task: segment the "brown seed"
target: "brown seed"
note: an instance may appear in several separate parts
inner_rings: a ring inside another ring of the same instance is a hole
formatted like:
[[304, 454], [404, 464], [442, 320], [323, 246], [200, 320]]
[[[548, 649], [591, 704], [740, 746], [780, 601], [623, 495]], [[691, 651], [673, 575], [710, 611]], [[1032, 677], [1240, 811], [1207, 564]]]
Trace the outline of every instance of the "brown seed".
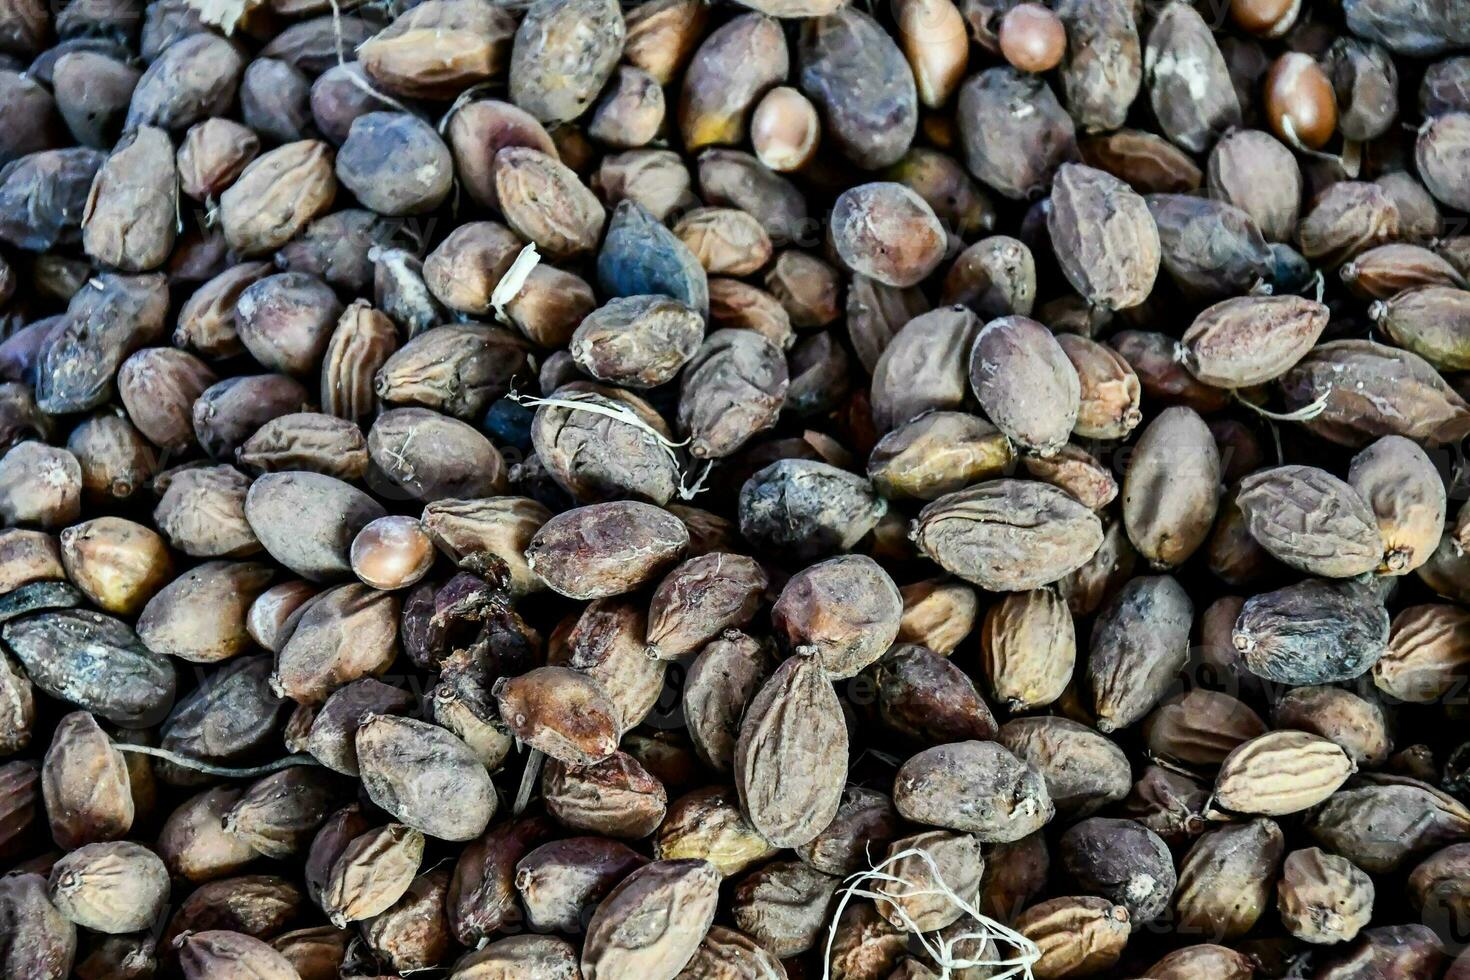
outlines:
[[1066, 48], [1066, 31], [1058, 17], [1048, 9], [1036, 3], [1022, 3], [1011, 8], [1001, 20], [997, 35], [1001, 53], [1009, 63], [1020, 71], [1042, 73], [1054, 68], [1061, 60]]
[[129, 841], [85, 844], [63, 856], [53, 867], [47, 891], [57, 910], [82, 928], [115, 935], [149, 928], [166, 908], [169, 894], [168, 872], [161, 860], [145, 847]]
[[297, 973], [291, 962], [265, 942], [242, 933], [223, 930], [208, 930], [182, 934], [177, 941], [179, 964], [187, 980], [200, 980], [227, 975], [239, 971], [241, 975], [258, 977], [262, 980], [287, 980]]
[[242, 465], [258, 471], [307, 470], [346, 480], [360, 479], [367, 474], [369, 459], [366, 442], [358, 426], [344, 419], [319, 413], [301, 412], [277, 417], [259, 428], [236, 452], [236, 460]]
[[80, 711], [65, 715], [57, 724], [41, 770], [41, 789], [53, 840], [68, 851], [87, 844], [119, 839], [128, 835], [136, 813], [125, 756], [117, 750], [90, 714]]
[[678, 558], [688, 545], [689, 535], [682, 523], [654, 506], [630, 501], [587, 505], [558, 515], [541, 527], [526, 549], [527, 564], [555, 591], [574, 598], [592, 599], [625, 593], [654, 578]]
[[563, 939], [545, 935], [524, 934], [498, 940], [464, 956], [455, 963], [453, 976], [458, 980], [528, 980], [541, 977], [547, 980], [577, 980], [582, 976], [578, 962], [578, 952], [575, 946]]
[[1284, 861], [1277, 902], [1283, 923], [1294, 936], [1307, 942], [1328, 944], [1351, 941], [1370, 920], [1374, 902], [1374, 887], [1370, 878], [1345, 858], [1324, 852], [1317, 848], [1307, 848], [1291, 852]]
[[424, 577], [432, 566], [436, 554], [431, 541], [414, 518], [399, 516], [388, 516], [374, 520], [358, 532], [351, 545], [350, 558], [353, 571], [363, 582], [376, 588], [391, 590], [409, 587]]
[[1200, 381], [1219, 387], [1242, 388], [1272, 380], [1284, 374], [1310, 350], [1328, 323], [1328, 310], [1322, 304], [1292, 296], [1274, 297], [1251, 296], [1225, 300], [1210, 307], [1198, 316], [1181, 340], [1188, 368]]
[[1294, 411], [1320, 399], [1325, 403], [1321, 413], [1305, 424], [1309, 430], [1335, 443], [1357, 447], [1385, 435], [1399, 435], [1435, 446], [1457, 439], [1470, 430], [1470, 406], [1448, 386], [1428, 362], [1410, 352], [1364, 340], [1339, 340], [1320, 344], [1281, 379], [1287, 408]]
[[1158, 568], [1177, 567], [1200, 546], [1214, 521], [1220, 490], [1220, 458], [1213, 436], [1195, 411], [1182, 407], [1167, 408], [1150, 423], [1135, 446], [1123, 483], [1123, 515], [1130, 539], [1142, 555]]
[[424, 846], [424, 834], [400, 824], [388, 824], [359, 836], [347, 844], [332, 866], [321, 899], [329, 918], [341, 929], [351, 922], [370, 918], [388, 910], [406, 892], [420, 864]]
[[1391, 624], [1387, 649], [1372, 669], [1373, 683], [1378, 689], [1394, 699], [1413, 703], [1428, 703], [1443, 697], [1458, 684], [1470, 655], [1470, 619], [1461, 608], [1447, 604], [1427, 604], [1406, 607], [1395, 616]]
[[191, 198], [201, 201], [218, 195], [236, 180], [247, 164], [259, 154], [260, 137], [251, 129], [234, 121], [219, 117], [210, 117], [190, 127], [178, 149], [176, 161], [180, 180], [180, 189]]
[[541, 789], [548, 811], [559, 821], [572, 829], [626, 839], [639, 839], [650, 835], [663, 821], [668, 802], [665, 787], [636, 760], [625, 752], [616, 752], [602, 762], [586, 767], [566, 766], [554, 760], [547, 761]]
[[1374, 184], [1354, 181], [1343, 181], [1332, 185], [1321, 193], [1298, 226], [1297, 237], [1303, 257], [1335, 267], [1367, 250], [1399, 236], [1401, 232], [1397, 206], [1383, 189]]
[[741, 807], [764, 839], [779, 847], [806, 844], [831, 822], [837, 811], [846, 774], [847, 734], [835, 692], [816, 656], [798, 654], [785, 662], [767, 679], [745, 712], [735, 748], [733, 766]]
[[635, 388], [652, 388], [672, 380], [682, 366], [694, 356], [703, 339], [704, 323], [698, 312], [676, 299], [652, 295], [615, 298], [585, 317], [572, 336], [569, 348], [578, 365], [595, 379]]
[[751, 140], [757, 157], [766, 167], [779, 172], [797, 171], [813, 159], [821, 136], [821, 124], [814, 106], [799, 90], [788, 86], [779, 86], [769, 90], [755, 106], [750, 123]]
[[1265, 78], [1264, 105], [1268, 120], [1276, 134], [1289, 145], [1315, 150], [1325, 145], [1337, 129], [1337, 105], [1331, 83], [1319, 65], [1308, 55], [1296, 51], [1278, 57]]
[[712, 923], [716, 910], [720, 875], [713, 865], [699, 860], [657, 860], [631, 873], [604, 899], [590, 921], [581, 959], [584, 980], [595, 980], [634, 975], [672, 979], [693, 956]]
[[1305, 732], [1279, 731], [1261, 735], [1238, 746], [1223, 762], [1216, 781], [1213, 803], [1237, 813], [1273, 816], [1281, 816], [1305, 810], [1325, 800], [1353, 773], [1355, 766], [1340, 747], [1330, 741]]
[[1290, 465], [1258, 471], [1243, 480], [1236, 501], [1246, 519], [1252, 536], [1278, 559], [1309, 574], [1346, 579], [1377, 568], [1385, 551], [1372, 510], [1352, 486], [1324, 471], [1313, 467]]
[[1021, 591], [1049, 584], [1080, 568], [1102, 544], [1102, 526], [1096, 515], [1062, 491], [1039, 482], [1006, 479], [989, 481], [940, 498], [921, 510], [912, 535], [920, 550], [951, 573], [993, 591]]
[[1364, 698], [1336, 686], [1295, 687], [1281, 696], [1273, 707], [1273, 720], [1277, 727], [1302, 730], [1327, 738], [1339, 745], [1360, 769], [1380, 766], [1387, 759], [1392, 747], [1386, 715], [1376, 699]]
[[933, 831], [891, 841], [884, 863], [896, 880], [883, 880], [874, 889], [882, 898], [875, 900], [880, 912], [896, 927], [931, 931], [943, 928], [958, 920], [963, 913], [944, 892], [949, 891], [971, 905], [977, 897], [985, 864], [978, 839], [969, 835]]
[[607, 218], [603, 206], [572, 170], [541, 151], [524, 147], [512, 146], [502, 149], [496, 156], [495, 184], [497, 196], [508, 224], [519, 234], [553, 257], [567, 258], [596, 248]]
[[1197, 689], [1178, 695], [1165, 701], [1149, 715], [1144, 727], [1144, 734], [1151, 756], [1167, 763], [1192, 768], [1212, 768], [1220, 765], [1233, 750], [1246, 741], [1266, 733], [1266, 726], [1249, 706], [1229, 694], [1205, 689]]
[[1470, 190], [1467, 186], [1462, 173], [1463, 162], [1470, 149], [1470, 112], [1449, 112], [1427, 120], [1421, 129], [1416, 143], [1415, 156], [1416, 168], [1426, 186], [1436, 199], [1457, 210], [1463, 208], [1470, 199]]
[[516, 866], [515, 886], [526, 909], [528, 922], [533, 929], [577, 933], [583, 930], [586, 915], [616, 883], [632, 871], [646, 863], [646, 859], [624, 845], [603, 838], [580, 837], [545, 844], [528, 853]]
[[753, 12], [736, 17], [710, 34], [694, 54], [683, 79], [678, 112], [680, 130], [687, 149], [691, 152], [711, 145], [744, 143], [750, 109], [766, 90], [786, 79], [791, 65], [785, 37], [777, 21]]
[[1063, 164], [1057, 171], [1047, 225], [1059, 261], [1069, 282], [1090, 303], [1113, 311], [1139, 305], [1152, 291], [1160, 260], [1159, 232], [1145, 202], [1125, 184], [1105, 172], [1081, 165]]
[[163, 539], [148, 527], [120, 518], [102, 517], [65, 528], [60, 536], [62, 562], [70, 579], [98, 608], [122, 615], [130, 615], [139, 612], [173, 573], [172, 562]]
[[831, 234], [837, 251], [843, 262], [855, 272], [895, 287], [913, 286], [922, 281], [935, 269], [945, 252], [946, 241], [943, 229], [933, 211], [921, 197], [901, 183], [884, 182], [861, 185], [844, 192], [834, 206], [831, 219]]
[[969, 58], [969, 41], [964, 19], [959, 8], [948, 0], [906, 0], [897, 7], [895, 18], [902, 50], [913, 72], [921, 104], [933, 110], [945, 104], [963, 79]]
[[620, 718], [617, 707], [599, 682], [582, 672], [563, 666], [548, 666], [497, 682], [494, 693], [502, 718], [516, 736], [551, 756], [570, 765], [585, 766], [604, 761], [616, 750]]
[[285, 696], [306, 704], [320, 703], [337, 687], [363, 676], [378, 676], [388, 669], [397, 653], [396, 626], [399, 614], [398, 600], [391, 594], [379, 592], [361, 584], [353, 584], [329, 589], [303, 606], [295, 624], [279, 652], [271, 686]]
[[868, 463], [868, 474], [874, 485], [885, 498], [911, 497], [923, 500], [932, 500], [980, 481], [1002, 475], [1013, 462], [1013, 453], [1008, 440], [998, 429], [978, 417], [958, 412], [934, 411], [919, 416], [893, 430], [877, 442]]
[[438, 300], [451, 309], [474, 315], [490, 313], [494, 291], [522, 248], [522, 241], [502, 225], [492, 221], [467, 222], [458, 227], [425, 258], [423, 268], [425, 284]]
[[508, 570], [512, 595], [524, 595], [544, 587], [542, 580], [533, 573], [525, 562], [524, 551], [536, 533], [551, 517], [550, 511], [537, 501], [522, 497], [493, 497], [471, 500], [442, 499], [427, 504], [420, 520], [423, 530], [440, 550], [462, 569], [480, 575], [492, 574], [502, 561]]
[[215, 561], [202, 564], [175, 578], [156, 593], [142, 610], [137, 623], [138, 636], [150, 650], [196, 663], [209, 663], [228, 659], [246, 651], [251, 638], [247, 632], [247, 613], [258, 596], [264, 592], [274, 574], [267, 565], [250, 562]]
[[1080, 336], [1065, 334], [1056, 338], [1079, 378], [1079, 408], [1072, 432], [1083, 438], [1108, 440], [1125, 438], [1141, 421], [1139, 380], [1127, 360], [1111, 348]]
[[284, 145], [262, 155], [246, 166], [240, 177], [220, 196], [220, 219], [229, 245], [242, 255], [248, 256], [270, 251], [286, 243], [309, 221], [326, 210], [331, 204], [336, 192], [336, 181], [333, 175], [329, 148], [321, 141], [303, 140]]
[[1078, 145], [1083, 162], [1123, 180], [1141, 194], [1182, 194], [1199, 189], [1205, 177], [1191, 157], [1161, 137], [1145, 131], [1124, 129], [1086, 139]]
[[743, 628], [752, 619], [769, 582], [765, 571], [752, 558], [716, 552], [690, 559], [673, 569], [658, 586], [650, 600], [647, 642], [650, 654], [668, 660], [686, 659], [728, 630]]
[[1087, 816], [1129, 794], [1129, 761], [1117, 745], [1094, 729], [1063, 717], [1040, 716], [1014, 719], [1002, 726], [997, 737], [999, 744], [1042, 775], [1051, 802], [1059, 812], [1076, 816]]
[[509, 63], [511, 101], [546, 123], [574, 120], [586, 110], [614, 71], [627, 32], [621, 8], [607, 0], [542, 0], [532, 6], [517, 29]]
[[855, 676], [884, 653], [896, 637], [902, 612], [902, 598], [889, 577], [874, 560], [863, 556], [842, 556], [812, 566], [790, 579], [772, 608], [772, 624], [790, 650], [814, 657], [833, 679]]
[[1206, 21], [1190, 4], [1171, 1], [1158, 16], [1148, 34], [1144, 63], [1151, 104], [1164, 135], [1189, 152], [1203, 153], [1219, 135], [1242, 123], [1241, 107], [1226, 63]]
[[994, 742], [968, 741], [933, 747], [909, 758], [900, 768], [895, 780], [894, 804], [904, 818], [920, 823], [969, 832], [985, 842], [1008, 842], [1018, 840], [1047, 823], [1056, 811], [1039, 772]]
[[1450, 286], [1463, 289], [1466, 283], [1459, 271], [1442, 256], [1428, 248], [1413, 244], [1400, 242], [1381, 245], [1367, 250], [1339, 268], [1339, 274], [1350, 290], [1361, 298], [1373, 300], [1389, 300], [1399, 293], [1420, 286]]
[[352, 540], [364, 526], [384, 515], [383, 507], [363, 492], [342, 481], [321, 474], [299, 471], [265, 474], [251, 484], [243, 506], [249, 525], [271, 556], [301, 576], [318, 582], [345, 576], [351, 572], [349, 552]]
[[1464, 340], [1461, 325], [1470, 307], [1470, 291], [1452, 287], [1431, 285], [1407, 289], [1386, 300], [1377, 301], [1370, 306], [1369, 314], [1375, 323], [1398, 344], [1413, 351], [1443, 370], [1457, 370], [1470, 361], [1463, 349]]
[[1026, 317], [1012, 316], [990, 321], [977, 334], [969, 359], [969, 382], [987, 416], [1019, 447], [1042, 457], [1054, 456], [1065, 444], [1076, 423], [1080, 401], [1080, 384], [1076, 370], [1051, 332], [1041, 324]]
[[981, 640], [986, 678], [993, 696], [1007, 705], [1012, 712], [1019, 712], [1050, 704], [1060, 697], [1072, 677], [1076, 652], [1076, 637], [1071, 615], [1063, 599], [1053, 590], [1039, 589], [1009, 594], [987, 610]]
[[1266, 909], [1273, 877], [1284, 852], [1283, 836], [1279, 827], [1269, 819], [1259, 818], [1246, 823], [1231, 825], [1202, 835], [1185, 855], [1180, 864], [1174, 907], [1179, 928], [1188, 928], [1223, 941], [1236, 939], [1250, 929]]
[[1159, 980], [1186, 980], [1191, 977], [1206, 975], [1224, 980], [1249, 980], [1256, 975], [1257, 962], [1245, 953], [1216, 944], [1200, 944], [1185, 947], [1168, 954], [1147, 970], [1148, 975]]
[[436, 0], [426, 7], [412, 9], [399, 16], [385, 29], [362, 44], [357, 54], [370, 79], [389, 91], [415, 97], [448, 98], [504, 69], [508, 57], [515, 20], [493, 5], [453, 0]]
[[1037, 945], [1042, 956], [1032, 966], [1033, 973], [1042, 980], [1088, 974], [1107, 968], [1118, 960], [1128, 940], [1130, 921], [1128, 910], [1105, 899], [1090, 897], [1064, 897], [1041, 902], [1024, 912], [1015, 923], [1017, 931]]
[[246, 618], [246, 628], [254, 642], [276, 654], [284, 645], [305, 609], [305, 603], [319, 592], [311, 583], [298, 580], [284, 582], [262, 592], [250, 605]]
[[173, 248], [176, 224], [178, 174], [174, 166], [174, 151], [166, 133], [151, 126], [143, 126], [122, 137], [96, 175], [82, 219], [82, 239], [85, 252], [105, 265], [133, 273], [158, 268]]
[[463, 420], [479, 420], [490, 404], [509, 390], [512, 377], [526, 366], [527, 344], [514, 333], [503, 328], [467, 323], [441, 325], [416, 334], [400, 350], [386, 349], [373, 380], [373, 389], [384, 402], [430, 408]]
[[131, 355], [119, 368], [117, 381], [120, 398], [132, 421], [151, 442], [165, 450], [182, 451], [191, 447], [195, 440], [191, 412], [195, 400], [219, 379], [200, 359], [185, 352], [169, 348], [146, 348]]
[[1090, 891], [1097, 891], [1127, 910], [1130, 926], [1135, 930], [1167, 913], [1176, 881], [1173, 858], [1167, 846], [1156, 834], [1135, 821], [1095, 817], [1075, 824], [1058, 841], [1061, 863], [1079, 885]]
[[1236, 131], [1223, 136], [1211, 151], [1207, 167], [1207, 184], [1212, 196], [1235, 205], [1252, 218], [1268, 242], [1293, 241], [1301, 204], [1302, 178], [1296, 158], [1287, 148], [1267, 133], [1252, 129]]
[[469, 840], [482, 832], [496, 811], [496, 796], [487, 771], [466, 745], [449, 732], [422, 721], [383, 715], [368, 718], [357, 731], [356, 746], [364, 786], [372, 801], [404, 823], [428, 835], [447, 840]]
[[12, 447], [0, 459], [0, 515], [7, 525], [33, 524], [49, 530], [73, 523], [80, 515], [82, 480], [80, 464], [70, 452], [35, 441], [28, 441]]

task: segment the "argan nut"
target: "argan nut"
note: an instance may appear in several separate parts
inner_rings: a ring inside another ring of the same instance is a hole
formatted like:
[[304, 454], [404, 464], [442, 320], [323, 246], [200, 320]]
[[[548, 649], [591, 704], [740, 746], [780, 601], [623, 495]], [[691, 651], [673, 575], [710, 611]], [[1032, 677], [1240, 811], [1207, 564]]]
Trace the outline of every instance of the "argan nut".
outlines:
[[1067, 45], [1066, 31], [1060, 19], [1053, 12], [1037, 3], [1021, 3], [1009, 9], [1001, 19], [998, 34], [1000, 52], [1009, 63], [1020, 71], [1038, 73], [1049, 71], [1061, 61]]
[[1279, 57], [1265, 78], [1264, 101], [1267, 118], [1276, 134], [1288, 144], [1313, 150], [1320, 149], [1331, 139], [1337, 127], [1337, 105], [1331, 83], [1321, 68], [1309, 55], [1298, 52], [1290, 52]]
[[755, 106], [750, 123], [751, 140], [757, 157], [762, 164], [777, 172], [798, 171], [813, 159], [821, 136], [821, 126], [815, 107], [799, 90], [788, 86], [778, 86], [769, 90]]
[[408, 587], [419, 581], [432, 567], [436, 554], [433, 544], [414, 518], [394, 515], [376, 519], [364, 526], [353, 540], [349, 555], [353, 572], [365, 583], [379, 589], [394, 590]]

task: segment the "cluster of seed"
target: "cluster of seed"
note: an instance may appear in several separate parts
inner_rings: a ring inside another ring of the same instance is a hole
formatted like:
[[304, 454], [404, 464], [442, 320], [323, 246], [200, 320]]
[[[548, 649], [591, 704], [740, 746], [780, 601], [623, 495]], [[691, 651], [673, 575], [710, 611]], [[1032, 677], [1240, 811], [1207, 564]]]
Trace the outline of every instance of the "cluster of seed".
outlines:
[[28, 980], [325, 980], [428, 976], [465, 980], [1470, 980], [1470, 509], [1462, 456], [1470, 413], [1470, 0], [895, 0], [884, 6], [837, 0], [0, 0], [0, 975]]

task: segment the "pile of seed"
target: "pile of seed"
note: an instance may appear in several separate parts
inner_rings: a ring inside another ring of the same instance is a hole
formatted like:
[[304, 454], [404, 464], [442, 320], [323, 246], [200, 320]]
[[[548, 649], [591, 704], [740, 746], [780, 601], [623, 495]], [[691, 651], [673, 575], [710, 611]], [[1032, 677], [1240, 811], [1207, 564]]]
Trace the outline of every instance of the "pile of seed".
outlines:
[[1470, 0], [891, 0], [638, 0], [0, 0], [0, 976], [22, 980], [324, 980], [402, 976], [481, 980], [1269, 980], [1470, 980], [1470, 625], [1470, 401], [1470, 52]]

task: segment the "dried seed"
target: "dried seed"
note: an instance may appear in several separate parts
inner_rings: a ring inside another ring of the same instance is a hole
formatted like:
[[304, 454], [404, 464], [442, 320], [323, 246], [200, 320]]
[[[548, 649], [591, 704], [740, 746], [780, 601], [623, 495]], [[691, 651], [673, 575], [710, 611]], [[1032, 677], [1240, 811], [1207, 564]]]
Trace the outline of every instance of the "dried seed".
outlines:
[[404, 823], [428, 835], [447, 840], [469, 840], [482, 832], [496, 810], [496, 796], [487, 771], [466, 745], [454, 735], [428, 723], [385, 715], [368, 718], [357, 731], [356, 746], [364, 786], [372, 801]]
[[881, 283], [899, 288], [917, 285], [933, 271], [944, 256], [946, 241], [943, 227], [929, 205], [914, 191], [899, 183], [877, 182], [851, 188], [838, 197], [831, 216], [831, 236], [838, 255], [853, 272], [867, 276]]
[[1285, 848], [1282, 832], [1275, 822], [1261, 817], [1246, 823], [1227, 826], [1202, 835], [1184, 856], [1180, 864], [1174, 903], [1177, 928], [1188, 928], [1201, 935], [1228, 941], [1238, 938], [1250, 929], [1266, 909], [1272, 881]]
[[1341, 748], [1328, 740], [1305, 732], [1281, 731], [1261, 735], [1238, 746], [1223, 762], [1215, 784], [1214, 803], [1236, 813], [1281, 816], [1308, 809], [1329, 797], [1354, 771], [1355, 765]]
[[744, 715], [732, 762], [742, 810], [763, 837], [778, 847], [805, 845], [830, 823], [837, 811], [846, 774], [847, 732], [834, 690], [817, 656], [797, 654], [776, 669], [751, 702]]
[[142, 845], [124, 841], [86, 844], [66, 854], [52, 867], [47, 894], [59, 912], [81, 927], [113, 935], [132, 932], [151, 927], [166, 908], [169, 894], [168, 872], [161, 859]]
[[1325, 853], [1316, 847], [1291, 852], [1284, 861], [1277, 902], [1283, 923], [1294, 936], [1308, 942], [1329, 944], [1351, 941], [1370, 919], [1374, 902], [1374, 885], [1369, 877], [1343, 857]]
[[653, 843], [655, 856], [660, 860], [699, 859], [710, 862], [725, 877], [772, 858], [779, 850], [761, 835], [743, 813], [737, 792], [732, 788], [715, 786], [691, 792], [670, 804], [667, 815], [658, 828]]
[[915, 822], [969, 832], [985, 843], [1013, 842], [1042, 827], [1056, 812], [1041, 775], [1031, 764], [1021, 761], [996, 742], [967, 741], [929, 748], [909, 758], [900, 768], [895, 779], [894, 803], [901, 815]]
[[1102, 524], [1093, 513], [1062, 491], [1038, 482], [1005, 479], [993, 480], [940, 498], [921, 510], [913, 531], [917, 547], [947, 571], [992, 591], [1021, 591], [1046, 585], [1070, 574], [1091, 558], [1102, 542]]
[[1000, 744], [1042, 776], [1052, 803], [1058, 811], [1074, 816], [1087, 816], [1127, 795], [1130, 787], [1130, 764], [1123, 752], [1105, 736], [1087, 726], [1063, 717], [1041, 716], [1014, 719], [1001, 727], [997, 739]]
[[1113, 311], [1139, 305], [1152, 291], [1160, 262], [1160, 241], [1158, 229], [1145, 201], [1121, 181], [1101, 171], [1081, 165], [1063, 164], [1056, 172], [1047, 226], [1058, 260], [1069, 282], [1090, 304]]
[[1329, 322], [1325, 305], [1297, 297], [1242, 296], [1217, 303], [1201, 313], [1180, 340], [1189, 372], [1206, 384], [1228, 388], [1244, 388], [1279, 378], [1305, 356]]
[[1052, 333], [1040, 323], [1025, 317], [1013, 316], [990, 321], [977, 335], [969, 358], [969, 382], [987, 416], [1019, 447], [1042, 457], [1054, 456], [1065, 444], [1076, 423], [1080, 404], [1080, 382], [1076, 371]]
[[1182, 563], [1200, 546], [1213, 523], [1220, 493], [1220, 457], [1213, 436], [1195, 411], [1182, 407], [1167, 408], [1151, 422], [1135, 445], [1123, 484], [1123, 514], [1129, 537], [1139, 552], [1157, 568], [1173, 568]]
[[657, 860], [631, 873], [604, 899], [590, 921], [581, 960], [584, 980], [637, 975], [659, 980], [673, 980], [693, 956], [712, 923], [716, 910], [720, 877], [713, 865], [699, 860]]
[[1263, 678], [1285, 684], [1319, 684], [1350, 680], [1367, 671], [1384, 653], [1389, 635], [1389, 616], [1371, 587], [1352, 581], [1307, 580], [1296, 585], [1251, 597], [1244, 605], [1232, 633], [1232, 644], [1241, 652], [1249, 670]]
[[850, 6], [836, 5], [834, 9], [821, 9], [821, 16], [803, 22], [798, 45], [799, 79], [803, 92], [822, 110], [826, 122], [825, 135], [832, 145], [857, 167], [864, 170], [880, 169], [897, 161], [907, 151], [915, 135], [918, 118], [917, 93], [914, 76], [897, 45], [874, 18]]

